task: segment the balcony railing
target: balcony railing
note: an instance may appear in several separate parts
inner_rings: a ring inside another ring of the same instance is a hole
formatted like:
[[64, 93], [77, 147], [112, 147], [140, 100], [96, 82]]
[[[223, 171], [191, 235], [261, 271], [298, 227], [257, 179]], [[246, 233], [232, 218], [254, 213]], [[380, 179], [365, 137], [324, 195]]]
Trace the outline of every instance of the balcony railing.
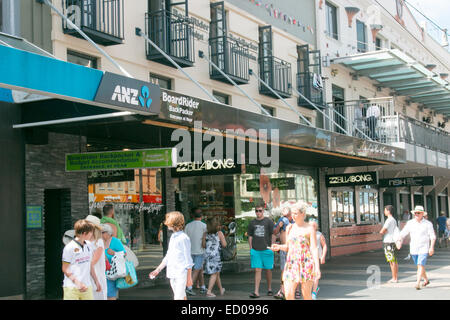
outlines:
[[[259, 58], [260, 78], [265, 82], [276, 92], [283, 98], [289, 98], [292, 94], [292, 75], [291, 64], [285, 61], [275, 57], [271, 56], [268, 56]], [[277, 98], [264, 84], [260, 84], [260, 93], [266, 95], [271, 96]]]
[[[193, 66], [195, 60], [194, 55], [194, 28], [192, 23], [186, 18], [174, 15], [164, 10], [160, 10], [146, 14], [146, 34], [156, 45], [182, 67], [189, 67]], [[154, 61], [173, 67], [175, 67], [169, 60], [151, 45], [149, 43], [146, 49], [147, 59]]]
[[[324, 88], [319, 88], [315, 83], [314, 74], [310, 72], [303, 73], [297, 73], [297, 88], [298, 92], [302, 94], [306, 98], [310, 101], [315, 104], [319, 107], [324, 107], [324, 96], [323, 92]], [[298, 106], [307, 107], [305, 108], [315, 109], [308, 101], [301, 97], [298, 97]], [[315, 76], [320, 77], [320, 74]]]
[[[235, 82], [238, 84], [247, 84], [249, 81], [249, 48], [238, 43], [237, 41], [226, 36], [211, 38], [209, 40], [211, 61], [223, 72]], [[228, 79], [221, 74], [217, 69], [211, 66], [210, 71], [210, 75], [211, 79], [217, 80], [229, 83]]]
[[[124, 34], [124, 4], [122, 0], [62, 0], [63, 13], [96, 43], [106, 46], [119, 44], [123, 44]], [[77, 31], [69, 26], [67, 22], [63, 18], [63, 32], [81, 38], [83, 37]]]

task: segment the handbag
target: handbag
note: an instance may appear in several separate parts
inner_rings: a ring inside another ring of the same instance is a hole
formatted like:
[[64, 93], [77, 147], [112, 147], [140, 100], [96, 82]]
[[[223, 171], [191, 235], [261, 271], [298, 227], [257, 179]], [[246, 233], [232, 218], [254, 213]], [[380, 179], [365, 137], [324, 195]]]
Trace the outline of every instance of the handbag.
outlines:
[[110, 280], [116, 280], [116, 279], [125, 277], [127, 273], [126, 268], [126, 262], [124, 254], [126, 254], [122, 251], [115, 253], [111, 260], [111, 269], [106, 271], [106, 278]]
[[125, 264], [126, 266], [126, 276], [122, 278], [117, 279], [116, 282], [116, 287], [119, 289], [127, 289], [135, 286], [138, 282], [136, 271], [134, 265], [131, 261], [126, 260]]

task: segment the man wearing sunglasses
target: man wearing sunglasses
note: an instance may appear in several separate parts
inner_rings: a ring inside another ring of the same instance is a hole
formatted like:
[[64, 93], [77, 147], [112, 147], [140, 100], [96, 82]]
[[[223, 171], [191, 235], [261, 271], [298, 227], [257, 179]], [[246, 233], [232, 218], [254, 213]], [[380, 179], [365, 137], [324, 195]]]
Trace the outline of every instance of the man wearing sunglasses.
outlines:
[[428, 256], [432, 256], [434, 253], [434, 245], [436, 240], [436, 236], [431, 222], [424, 218], [425, 212], [423, 206], [416, 206], [414, 210], [410, 211], [415, 215], [414, 219], [408, 221], [404, 228], [400, 233], [400, 238], [397, 242], [397, 248], [400, 249], [404, 238], [409, 234], [411, 239], [410, 242], [410, 254], [414, 262], [417, 266], [417, 279], [415, 288], [420, 291], [421, 287], [421, 279], [424, 279], [423, 286], [427, 286], [430, 282], [425, 271], [425, 267]]
[[250, 248], [251, 262], [251, 266], [255, 271], [255, 288], [254, 292], [250, 294], [250, 298], [260, 298], [259, 290], [262, 274], [262, 270], [266, 269], [266, 274], [268, 289], [267, 295], [272, 296], [273, 294], [271, 286], [272, 278], [272, 271], [274, 263], [274, 256], [273, 251], [267, 248], [271, 247], [272, 234], [274, 228], [274, 224], [272, 220], [264, 216], [264, 209], [262, 205], [257, 205], [255, 208], [256, 219], [252, 220], [249, 224], [248, 229], [248, 239]]

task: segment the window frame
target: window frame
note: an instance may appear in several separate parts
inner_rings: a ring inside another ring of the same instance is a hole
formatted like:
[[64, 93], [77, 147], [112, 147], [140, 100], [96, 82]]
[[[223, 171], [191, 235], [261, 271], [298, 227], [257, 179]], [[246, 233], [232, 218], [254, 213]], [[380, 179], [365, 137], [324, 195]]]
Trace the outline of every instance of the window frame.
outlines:
[[[367, 34], [367, 27], [365, 23], [357, 19], [356, 22], [357, 43], [357, 51], [361, 53], [364, 53], [368, 51]], [[360, 35], [363, 35], [364, 39], [360, 39]], [[360, 31], [360, 26], [362, 26], [362, 34]]]
[[[173, 79], [168, 77], [161, 76], [161, 75], [150, 72], [149, 75], [149, 82], [150, 82], [159, 86], [164, 89], [170, 90], [174, 90], [173, 81]], [[168, 88], [164, 87], [161, 87], [160, 82], [159, 84], [160, 79], [162, 81], [166, 81], [169, 85], [168, 84]], [[153, 80], [157, 80], [156, 82]]]
[[[72, 50], [68, 48], [66, 53], [67, 55], [66, 57], [68, 62], [80, 65], [94, 69], [99, 69], [99, 58], [94, 56], [91, 56], [87, 54]], [[94, 66], [91, 66], [91, 67], [76, 63], [76, 62], [69, 61], [69, 56], [72, 56], [88, 60], [94, 63]]]
[[335, 40], [339, 40], [339, 36], [338, 11], [338, 7], [328, 1], [325, 2], [326, 33], [329, 37], [335, 39]]
[[[213, 90], [212, 94], [219, 102], [227, 105], [231, 105], [231, 95], [221, 92], [214, 90]], [[223, 98], [224, 98], [226, 102], [224, 102], [220, 99]]]

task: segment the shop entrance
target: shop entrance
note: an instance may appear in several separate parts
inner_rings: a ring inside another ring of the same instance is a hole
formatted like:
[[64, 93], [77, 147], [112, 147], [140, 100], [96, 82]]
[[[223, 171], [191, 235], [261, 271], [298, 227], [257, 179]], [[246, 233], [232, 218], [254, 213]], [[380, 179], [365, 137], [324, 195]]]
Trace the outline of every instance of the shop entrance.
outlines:
[[62, 260], [61, 258], [63, 247], [62, 237], [65, 230], [72, 229], [71, 216], [71, 196], [70, 189], [46, 189], [44, 192], [44, 209], [45, 217], [44, 221], [45, 235], [45, 295], [46, 299], [57, 299], [61, 298], [63, 294], [62, 289], [63, 276], [62, 269]]

